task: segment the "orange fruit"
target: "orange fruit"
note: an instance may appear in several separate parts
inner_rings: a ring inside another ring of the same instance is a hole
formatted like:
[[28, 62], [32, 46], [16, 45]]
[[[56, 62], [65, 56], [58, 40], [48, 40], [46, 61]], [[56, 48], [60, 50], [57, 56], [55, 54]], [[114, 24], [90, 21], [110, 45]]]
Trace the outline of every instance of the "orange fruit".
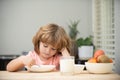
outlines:
[[110, 63], [114, 62], [112, 61], [114, 60], [110, 59]]
[[97, 63], [97, 59], [95, 58], [90, 58], [88, 61], [88, 62], [93, 63]]
[[94, 57], [95, 58], [96, 58], [101, 55], [104, 55], [105, 54], [103, 50], [97, 50], [96, 52], [95, 50]]

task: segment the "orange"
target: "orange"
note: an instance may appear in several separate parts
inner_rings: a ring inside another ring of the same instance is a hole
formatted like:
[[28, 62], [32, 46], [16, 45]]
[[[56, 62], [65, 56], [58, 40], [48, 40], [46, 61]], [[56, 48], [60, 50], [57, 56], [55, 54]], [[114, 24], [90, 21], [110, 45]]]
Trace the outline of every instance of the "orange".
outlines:
[[114, 62], [112, 61], [114, 60], [110, 59], [110, 63]]
[[88, 61], [88, 62], [93, 63], [97, 63], [97, 59], [95, 58], [90, 58]]
[[95, 50], [94, 57], [95, 58], [96, 58], [101, 55], [104, 55], [105, 54], [103, 50], [97, 50], [96, 52]]

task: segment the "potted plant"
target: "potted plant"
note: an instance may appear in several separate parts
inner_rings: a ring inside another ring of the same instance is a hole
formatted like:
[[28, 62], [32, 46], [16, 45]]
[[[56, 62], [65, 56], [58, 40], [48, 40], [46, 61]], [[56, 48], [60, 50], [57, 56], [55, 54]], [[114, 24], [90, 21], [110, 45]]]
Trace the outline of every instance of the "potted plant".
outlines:
[[72, 51], [70, 51], [72, 55], [74, 55], [76, 59], [86, 59], [90, 58], [93, 54], [93, 42], [92, 38], [94, 37], [90, 36], [89, 36], [85, 38], [77, 38], [77, 35], [79, 32], [77, 28], [80, 21], [78, 20], [76, 21], [70, 21], [70, 24], [68, 25], [69, 29], [69, 36], [70, 36], [72, 41], [70, 42], [72, 42], [71, 49], [70, 50]]
[[87, 60], [93, 56], [93, 48], [94, 50], [93, 46], [94, 48], [93, 43], [93, 39], [92, 41], [93, 37], [91, 35], [85, 38], [81, 38], [77, 39], [77, 41], [76, 42], [79, 48], [78, 51], [79, 49], [79, 55], [78, 53], [79, 59], [83, 60]]
[[78, 46], [76, 42], [76, 39], [77, 35], [79, 32], [77, 29], [78, 23], [79, 25], [79, 20], [75, 21], [70, 21], [70, 24], [68, 24], [69, 30], [69, 35], [71, 39], [71, 47], [70, 52], [72, 56], [75, 56], [75, 59], [78, 59]]

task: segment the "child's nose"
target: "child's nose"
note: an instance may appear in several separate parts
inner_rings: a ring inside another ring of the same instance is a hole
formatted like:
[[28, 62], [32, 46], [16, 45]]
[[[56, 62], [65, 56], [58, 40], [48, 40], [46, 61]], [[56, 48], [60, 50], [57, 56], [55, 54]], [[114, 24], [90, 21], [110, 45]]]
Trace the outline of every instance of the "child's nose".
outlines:
[[47, 48], [46, 50], [46, 54], [50, 53], [50, 48]]

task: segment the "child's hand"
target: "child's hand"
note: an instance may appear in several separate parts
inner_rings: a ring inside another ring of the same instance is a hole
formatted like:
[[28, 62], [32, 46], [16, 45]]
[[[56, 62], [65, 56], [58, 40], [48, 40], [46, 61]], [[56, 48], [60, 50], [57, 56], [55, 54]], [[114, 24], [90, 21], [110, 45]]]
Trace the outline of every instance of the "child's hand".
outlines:
[[64, 48], [61, 50], [62, 56], [70, 56], [70, 55], [67, 49], [65, 48]]
[[21, 59], [24, 65], [30, 67], [33, 65], [35, 65], [35, 60], [28, 56], [21, 56]]

